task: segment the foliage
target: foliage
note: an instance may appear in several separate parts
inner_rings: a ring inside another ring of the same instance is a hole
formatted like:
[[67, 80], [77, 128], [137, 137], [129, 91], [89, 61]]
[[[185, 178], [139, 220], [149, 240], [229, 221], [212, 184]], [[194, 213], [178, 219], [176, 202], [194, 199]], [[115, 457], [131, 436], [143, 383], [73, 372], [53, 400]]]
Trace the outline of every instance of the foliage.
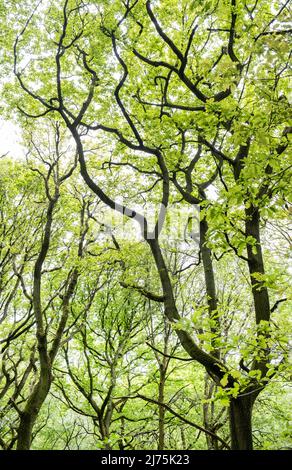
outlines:
[[241, 1], [140, 0], [88, 1], [70, 0], [33, 3], [2, 0], [0, 12], [3, 36], [2, 114], [21, 126], [26, 156], [21, 162], [6, 156], [0, 160], [0, 313], [2, 350], [0, 440], [1, 448], [128, 449], [147, 448], [218, 449], [289, 448], [288, 437], [288, 326], [289, 249], [292, 243], [289, 234], [291, 167], [289, 156], [291, 128], [289, 121], [289, 2], [260, 0], [255, 2]]

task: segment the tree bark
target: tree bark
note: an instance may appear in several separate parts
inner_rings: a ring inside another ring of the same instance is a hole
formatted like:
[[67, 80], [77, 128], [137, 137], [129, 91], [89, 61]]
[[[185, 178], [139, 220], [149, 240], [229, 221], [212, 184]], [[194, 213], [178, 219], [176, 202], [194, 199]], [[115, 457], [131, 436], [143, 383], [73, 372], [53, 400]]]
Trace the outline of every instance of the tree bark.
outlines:
[[[248, 264], [250, 275], [255, 312], [256, 324], [259, 325], [261, 321], [270, 322], [270, 315], [271, 313], [268, 289], [264, 281], [254, 276], [258, 274], [263, 275], [265, 274], [264, 263], [261, 245], [260, 234], [260, 213], [258, 208], [252, 205], [246, 210], [246, 236], [252, 236], [256, 241], [256, 252], [253, 252], [253, 247], [247, 243]], [[263, 377], [267, 374], [267, 364], [269, 360], [269, 349], [266, 347], [262, 358], [253, 362], [252, 368], [256, 370], [260, 370]], [[267, 338], [269, 337], [269, 333], [265, 333]]]
[[202, 259], [204, 271], [205, 283], [206, 287], [207, 299], [209, 310], [210, 316], [212, 319], [212, 315], [217, 309], [217, 300], [215, 283], [215, 279], [213, 267], [211, 251], [206, 244], [207, 240], [208, 225], [205, 218], [200, 221], [200, 248]]
[[103, 446], [102, 450], [112, 450], [112, 448], [109, 442], [110, 432], [108, 427], [103, 418], [102, 416], [101, 419], [99, 417], [99, 426], [101, 437], [102, 443], [103, 441]]
[[[214, 382], [206, 372], [205, 376], [204, 393], [205, 402], [203, 404], [203, 413], [204, 427], [212, 432], [216, 432], [216, 428], [214, 426], [214, 402], [210, 400], [214, 394], [214, 386], [215, 386]], [[219, 450], [218, 445], [218, 440], [213, 436], [209, 434], [205, 434], [207, 446], [208, 450]]]
[[253, 450], [252, 427], [252, 411], [254, 400], [248, 396], [234, 399], [231, 399], [229, 410], [229, 418], [231, 441], [231, 450]]
[[[159, 405], [159, 431], [158, 446], [158, 450], [164, 450], [165, 446], [165, 407]], [[159, 396], [158, 399], [159, 403], [164, 403], [164, 395], [165, 385], [166, 375], [166, 371], [162, 365], [160, 368], [159, 392]]]
[[270, 321], [270, 307], [268, 290], [263, 281], [255, 279], [254, 273], [265, 274], [263, 257], [262, 253], [260, 237], [260, 216], [259, 209], [252, 205], [246, 210], [246, 236], [252, 236], [256, 241], [256, 253], [252, 251], [252, 247], [249, 243], [247, 246], [248, 260], [248, 264], [250, 275], [256, 318], [256, 323], [259, 324], [261, 320]]
[[220, 322], [218, 316], [217, 307], [217, 300], [215, 278], [213, 266], [212, 255], [210, 248], [206, 245], [207, 241], [208, 224], [204, 217], [200, 222], [200, 249], [203, 265], [204, 274], [207, 298], [209, 315], [210, 320], [213, 324], [211, 326], [211, 331], [214, 335], [211, 341], [212, 345], [212, 355], [220, 360], [220, 350], [216, 346], [216, 336], [220, 336]]
[[21, 414], [19, 427], [18, 429], [17, 450], [29, 450], [31, 445], [33, 427], [38, 416], [40, 410], [48, 394], [51, 384], [51, 374], [49, 370], [41, 372], [40, 378], [35, 386], [31, 395], [24, 410]]

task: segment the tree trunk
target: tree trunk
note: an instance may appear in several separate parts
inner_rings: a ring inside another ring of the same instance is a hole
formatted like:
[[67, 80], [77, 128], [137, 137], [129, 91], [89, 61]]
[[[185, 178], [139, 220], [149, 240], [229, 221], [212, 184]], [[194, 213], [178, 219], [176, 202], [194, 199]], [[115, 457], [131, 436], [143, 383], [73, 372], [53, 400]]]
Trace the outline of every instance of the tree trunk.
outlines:
[[249, 397], [239, 397], [241, 398], [231, 399], [229, 411], [230, 426], [231, 444], [231, 450], [253, 450], [252, 429], [252, 409], [254, 400]]
[[[213, 381], [206, 372], [205, 376], [204, 393], [205, 402], [203, 404], [203, 417], [204, 427], [210, 431], [216, 433], [216, 428], [214, 425], [214, 401], [210, 400], [214, 395], [214, 389], [215, 385], [214, 381]], [[208, 450], [218, 450], [218, 439], [211, 435], [205, 434], [207, 446]]]
[[[150, 239], [146, 241], [149, 245], [155, 262], [162, 286], [164, 298], [164, 313], [170, 322], [174, 322], [181, 319], [181, 318], [177, 309], [171, 282], [165, 262], [163, 257], [159, 243], [157, 239]], [[179, 329], [175, 329], [176, 333], [182, 346], [189, 355], [205, 367], [210, 372], [220, 378], [223, 376], [222, 367], [224, 370], [224, 365], [221, 363], [213, 356], [207, 353], [196, 344], [192, 336], [186, 331]]]
[[102, 450], [112, 450], [111, 444], [109, 443], [109, 439], [110, 433], [107, 425], [102, 417], [100, 418], [99, 419], [99, 426], [101, 438], [103, 445]]
[[203, 265], [207, 298], [208, 305], [209, 317], [211, 322], [211, 331], [214, 336], [211, 340], [212, 348], [212, 355], [220, 360], [220, 350], [217, 348], [216, 343], [217, 336], [220, 336], [220, 322], [218, 316], [217, 307], [217, 300], [215, 278], [213, 266], [212, 255], [210, 248], [206, 245], [207, 241], [208, 224], [204, 217], [200, 222], [200, 249]]
[[38, 416], [40, 410], [48, 394], [50, 388], [51, 382], [50, 371], [46, 376], [40, 377], [39, 381], [35, 386], [31, 396], [30, 397], [24, 410], [21, 414], [19, 427], [18, 430], [17, 446], [17, 450], [29, 450], [31, 445], [32, 437], [32, 433], [33, 427]]
[[261, 274], [265, 274], [264, 264], [260, 236], [260, 218], [259, 209], [252, 205], [246, 210], [246, 236], [252, 236], [256, 241], [256, 252], [253, 252], [252, 247], [249, 243], [247, 246], [248, 260], [248, 264], [252, 288], [256, 317], [256, 323], [259, 324], [261, 320], [270, 321], [270, 307], [268, 290], [263, 281], [255, 278], [254, 275], [258, 273]]
[[[158, 446], [158, 450], [164, 450], [165, 444], [165, 407], [160, 405], [159, 408], [159, 431]], [[166, 371], [162, 366], [160, 369], [159, 393], [159, 397], [158, 399], [159, 403], [164, 403], [165, 376], [166, 372]]]

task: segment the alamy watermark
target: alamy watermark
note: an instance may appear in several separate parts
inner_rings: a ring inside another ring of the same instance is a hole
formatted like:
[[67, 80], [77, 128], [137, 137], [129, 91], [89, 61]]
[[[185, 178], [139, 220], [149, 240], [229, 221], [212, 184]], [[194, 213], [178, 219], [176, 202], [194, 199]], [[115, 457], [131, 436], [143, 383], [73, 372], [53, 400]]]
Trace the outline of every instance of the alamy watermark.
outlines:
[[122, 198], [115, 205], [115, 210], [107, 210], [104, 214], [104, 223], [105, 231], [113, 234], [121, 239], [137, 241], [143, 239], [150, 240], [158, 236], [161, 241], [169, 244], [188, 243], [194, 243], [199, 246], [200, 238], [199, 222], [200, 208], [196, 205], [179, 205], [173, 204], [166, 207], [163, 204], [157, 205], [146, 203], [143, 207], [133, 206], [130, 209], [124, 204]]

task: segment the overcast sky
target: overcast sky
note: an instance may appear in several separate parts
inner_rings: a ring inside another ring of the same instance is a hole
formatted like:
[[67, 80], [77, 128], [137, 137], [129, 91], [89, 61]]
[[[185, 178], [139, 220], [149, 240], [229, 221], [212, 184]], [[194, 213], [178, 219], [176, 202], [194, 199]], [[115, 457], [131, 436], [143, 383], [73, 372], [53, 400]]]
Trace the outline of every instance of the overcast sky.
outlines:
[[20, 131], [15, 124], [4, 120], [0, 118], [0, 156], [9, 152], [10, 157], [20, 158], [24, 156], [24, 150], [20, 143], [21, 139], [20, 135]]

